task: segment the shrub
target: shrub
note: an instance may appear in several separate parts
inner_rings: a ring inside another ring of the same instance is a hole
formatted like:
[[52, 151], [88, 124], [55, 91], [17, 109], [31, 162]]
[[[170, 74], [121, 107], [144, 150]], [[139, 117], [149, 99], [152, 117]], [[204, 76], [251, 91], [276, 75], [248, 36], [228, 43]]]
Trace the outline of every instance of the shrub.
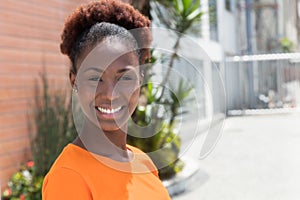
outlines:
[[12, 175], [6, 189], [2, 192], [2, 199], [5, 200], [40, 200], [42, 199], [41, 194], [42, 185], [43, 181], [43, 176], [36, 176], [36, 166], [34, 166], [34, 161], [30, 161], [25, 164], [26, 165], [21, 165], [19, 171]]
[[35, 119], [34, 127], [29, 123], [29, 130], [31, 134], [31, 149], [33, 158], [36, 165], [36, 174], [41, 176], [45, 176], [56, 159], [66, 144], [72, 141], [76, 136], [76, 130], [72, 118], [71, 105], [71, 101], [68, 94], [60, 92], [54, 92], [50, 93], [48, 85], [48, 81], [45, 73], [41, 74], [42, 84], [42, 95], [40, 95], [40, 91], [38, 87], [36, 87], [36, 94], [34, 112]]
[[[182, 107], [193, 87], [188, 85], [181, 80], [178, 82], [178, 87], [164, 95], [159, 94], [162, 90], [160, 86], [154, 90], [150, 77], [148, 77], [147, 84], [142, 88], [141, 97], [147, 100], [146, 105], [139, 105], [136, 110], [133, 116], [134, 123], [129, 122], [127, 141], [130, 144], [139, 148], [149, 154], [149, 155], [158, 169], [160, 179], [164, 180], [172, 177], [183, 169], [184, 163], [179, 159], [179, 155], [181, 144], [180, 138], [176, 133], [176, 117], [183, 114]], [[148, 70], [147, 74], [152, 74]], [[137, 128], [137, 126], [141, 127], [143, 128]]]

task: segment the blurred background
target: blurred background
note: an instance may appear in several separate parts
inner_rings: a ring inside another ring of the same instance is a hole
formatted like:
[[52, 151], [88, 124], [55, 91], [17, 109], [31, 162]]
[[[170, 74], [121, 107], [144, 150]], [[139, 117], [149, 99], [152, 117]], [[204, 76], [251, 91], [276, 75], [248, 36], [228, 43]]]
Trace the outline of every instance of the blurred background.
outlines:
[[[217, 128], [218, 135], [222, 134], [218, 143], [214, 146], [217, 139], [208, 148], [211, 153], [199, 161], [201, 148], [191, 148], [191, 152], [185, 155], [181, 150], [182, 157], [186, 156], [185, 166], [189, 169], [189, 161], [194, 168], [183, 178], [170, 184], [169, 191], [175, 199], [300, 199], [299, 185], [300, 179], [299, 136], [300, 78], [300, 55], [299, 50], [300, 28], [300, 1], [296, 0], [133, 0], [124, 2], [130, 3], [150, 18], [153, 26], [175, 30], [188, 36], [207, 54], [208, 58], [203, 59], [203, 52], [193, 51], [183, 38], [178, 48], [172, 48], [176, 54], [179, 48], [194, 65], [201, 74], [202, 79], [193, 76], [193, 72], [188, 72], [188, 68], [180, 68], [182, 61], [175, 62], [175, 68], [188, 76], [195, 88], [199, 104], [186, 103], [185, 107], [189, 112], [196, 108], [202, 113], [185, 115], [182, 129], [186, 134], [180, 134], [182, 146], [188, 146], [192, 140], [197, 141], [189, 128], [201, 121], [197, 136], [201, 138], [207, 135], [209, 129]], [[39, 192], [42, 178], [35, 181], [31, 189], [27, 189], [28, 179], [16, 176], [17, 172], [37, 170], [39, 175], [43, 175], [65, 144], [74, 138], [74, 131], [70, 124], [70, 95], [71, 89], [68, 78], [69, 64], [67, 57], [61, 54], [59, 49], [60, 37], [66, 16], [81, 3], [89, 1], [69, 0], [29, 0], [25, 1], [1, 0], [0, 5], [0, 179], [2, 197], [8, 199], [13, 189], [7, 186], [9, 182], [16, 187], [22, 188], [17, 195]], [[189, 26], [182, 27], [184, 20], [191, 20]], [[175, 184], [185, 188], [174, 192]], [[51, 101], [58, 109], [53, 109], [47, 104]], [[38, 169], [33, 169], [37, 162], [42, 163]], [[174, 42], [180, 41], [175, 33]], [[154, 40], [160, 36], [154, 32]], [[41, 149], [50, 146], [49, 151]], [[188, 155], [195, 155], [191, 160]], [[55, 142], [58, 146], [51, 146]]]

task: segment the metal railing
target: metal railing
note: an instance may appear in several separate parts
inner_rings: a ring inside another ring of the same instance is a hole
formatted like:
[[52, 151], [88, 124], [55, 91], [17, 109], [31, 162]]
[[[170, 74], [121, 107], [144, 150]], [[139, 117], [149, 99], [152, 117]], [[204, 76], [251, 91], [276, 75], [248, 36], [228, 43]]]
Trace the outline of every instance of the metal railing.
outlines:
[[300, 53], [286, 53], [284, 54], [273, 54], [251, 55], [228, 57], [225, 60], [225, 74], [227, 98], [227, 110], [263, 109], [284, 108], [294, 108], [300, 106]]

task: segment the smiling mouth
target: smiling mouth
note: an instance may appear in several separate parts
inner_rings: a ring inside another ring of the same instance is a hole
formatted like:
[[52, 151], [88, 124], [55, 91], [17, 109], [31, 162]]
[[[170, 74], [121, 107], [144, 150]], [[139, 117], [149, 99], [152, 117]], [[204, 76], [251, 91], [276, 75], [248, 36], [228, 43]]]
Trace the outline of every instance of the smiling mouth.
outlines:
[[111, 108], [105, 108], [97, 106], [95, 108], [100, 112], [106, 114], [113, 114], [119, 112], [122, 108], [122, 106], [115, 108], [109, 109]]

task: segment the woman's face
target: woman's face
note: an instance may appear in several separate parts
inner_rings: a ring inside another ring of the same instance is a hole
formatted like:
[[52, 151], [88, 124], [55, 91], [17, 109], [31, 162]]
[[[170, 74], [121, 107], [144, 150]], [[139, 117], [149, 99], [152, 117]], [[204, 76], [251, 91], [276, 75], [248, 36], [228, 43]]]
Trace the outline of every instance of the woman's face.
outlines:
[[112, 131], [116, 131], [122, 128], [126, 128], [127, 121], [137, 106], [140, 90], [140, 85], [141, 79], [139, 69], [139, 60], [135, 51], [127, 45], [125, 41], [121, 42], [120, 39], [114, 38], [107, 38], [98, 44], [95, 48], [87, 50], [83, 54], [77, 61], [77, 74], [70, 75], [71, 81], [76, 84], [79, 102], [81, 107], [87, 118], [102, 130], [106, 132]]

